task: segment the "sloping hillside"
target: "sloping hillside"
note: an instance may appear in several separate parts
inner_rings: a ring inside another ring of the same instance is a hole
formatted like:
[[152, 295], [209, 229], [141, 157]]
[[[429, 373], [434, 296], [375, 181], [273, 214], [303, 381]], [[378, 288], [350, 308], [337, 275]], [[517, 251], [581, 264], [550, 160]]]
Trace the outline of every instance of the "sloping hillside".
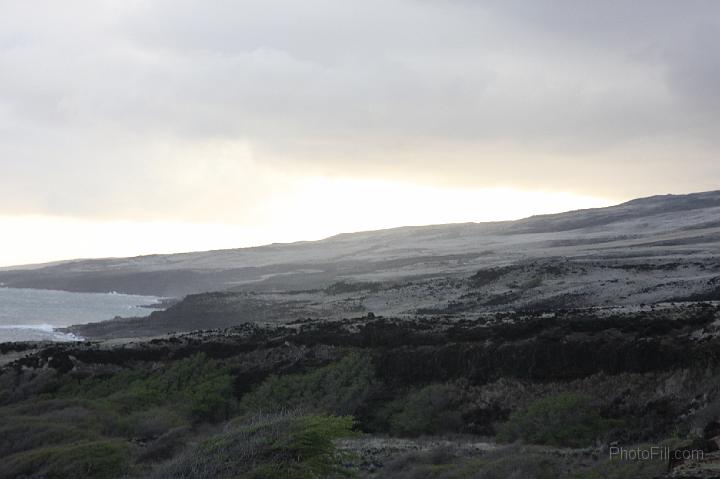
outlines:
[[6, 286], [104, 292], [108, 291], [169, 296], [250, 286], [253, 290], [304, 289], [326, 286], [340, 280], [397, 280], [430, 275], [464, 273], [536, 258], [552, 257], [629, 260], [672, 258], [685, 262], [706, 262], [720, 251], [720, 191], [680, 196], [659, 196], [636, 200], [613, 207], [539, 216], [512, 222], [458, 224], [403, 228], [339, 235], [321, 241], [271, 245], [253, 248], [116, 259], [80, 260], [27, 269], [0, 271], [0, 282]]

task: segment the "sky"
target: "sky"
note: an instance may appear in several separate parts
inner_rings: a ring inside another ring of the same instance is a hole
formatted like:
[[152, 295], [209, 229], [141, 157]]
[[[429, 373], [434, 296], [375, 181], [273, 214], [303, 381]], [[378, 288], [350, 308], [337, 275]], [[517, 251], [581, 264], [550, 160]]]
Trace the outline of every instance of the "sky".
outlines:
[[66, 0], [0, 0], [0, 266], [82, 257], [116, 256], [224, 248], [322, 238], [336, 233], [408, 225], [513, 219], [535, 214], [611, 205], [640, 196], [719, 189], [720, 163], [716, 157], [720, 140], [720, 1], [451, 0]]

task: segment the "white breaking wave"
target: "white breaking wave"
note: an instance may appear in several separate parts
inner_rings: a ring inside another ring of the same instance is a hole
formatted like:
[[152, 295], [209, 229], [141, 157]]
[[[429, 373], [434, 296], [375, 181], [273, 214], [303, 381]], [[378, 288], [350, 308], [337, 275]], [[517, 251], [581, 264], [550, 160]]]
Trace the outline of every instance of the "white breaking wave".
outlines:
[[26, 325], [0, 325], [0, 336], [3, 341], [55, 341], [62, 342], [83, 341], [83, 338], [71, 333], [65, 333], [56, 331], [52, 325], [48, 324]]
[[84, 339], [73, 334], [62, 332], [63, 328], [73, 324], [83, 324], [109, 320], [117, 316], [143, 317], [148, 315], [153, 310], [143, 305], [156, 304], [159, 298], [118, 294], [90, 293], [73, 293], [60, 291], [0, 288], [0, 342], [27, 341], [80, 341]]

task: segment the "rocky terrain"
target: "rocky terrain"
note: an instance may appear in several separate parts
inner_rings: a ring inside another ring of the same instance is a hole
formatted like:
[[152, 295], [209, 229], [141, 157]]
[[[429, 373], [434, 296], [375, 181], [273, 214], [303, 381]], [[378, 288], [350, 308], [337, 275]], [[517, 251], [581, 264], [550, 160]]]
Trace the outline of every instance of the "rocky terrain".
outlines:
[[[81, 261], [38, 269], [0, 272], [0, 280], [11, 286], [97, 289], [164, 294], [193, 293], [166, 311], [153, 313], [149, 321], [133, 319], [69, 328], [73, 332], [89, 338], [136, 337], [203, 328], [228, 327], [245, 322], [282, 323], [304, 318], [328, 320], [368, 313], [410, 319], [445, 317], [468, 320], [503, 311], [552, 310], [559, 308], [633, 308], [646, 304], [720, 300], [720, 191], [682, 196], [665, 196], [636, 200], [616, 207], [559, 214], [505, 223], [430, 226], [344, 235], [317, 242], [215, 252], [115, 260]], [[194, 279], [178, 290], [177, 275]], [[144, 275], [153, 279], [145, 286]], [[212, 287], [223, 291], [205, 292]]]
[[717, 274], [720, 233], [720, 191], [679, 196], [667, 195], [636, 200], [612, 207], [533, 217], [518, 221], [410, 227], [339, 235], [321, 241], [271, 245], [262, 247], [194, 253], [97, 260], [82, 260], [0, 271], [0, 282], [6, 286], [100, 292], [108, 291], [178, 297], [193, 293], [225, 290], [267, 292], [323, 289], [337, 282], [415, 282], [435, 278], [465, 278], [480, 271], [517, 265], [530, 265], [526, 273], [516, 268], [515, 277], [502, 282], [503, 286], [517, 279], [519, 285], [531, 286], [525, 281], [534, 274], [532, 268], [544, 268], [535, 261], [561, 257], [567, 264], [569, 284], [561, 283], [564, 272], [551, 270], [543, 288], [538, 289], [538, 300], [568, 293], [577, 294], [587, 302], [598, 293], [604, 293], [598, 302], [608, 302], [614, 298], [629, 304], [652, 301], [675, 295], [714, 294], [714, 284], [708, 284]]

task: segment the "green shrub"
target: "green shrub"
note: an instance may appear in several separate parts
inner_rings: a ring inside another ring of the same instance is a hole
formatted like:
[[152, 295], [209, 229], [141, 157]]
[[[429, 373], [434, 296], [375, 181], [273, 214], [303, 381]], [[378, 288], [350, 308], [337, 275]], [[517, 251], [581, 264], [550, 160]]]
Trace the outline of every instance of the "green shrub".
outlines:
[[614, 422], [602, 418], [597, 410], [586, 396], [574, 393], [562, 393], [557, 395], [545, 397], [512, 414], [507, 422], [499, 426], [497, 437], [499, 441], [508, 442], [520, 439], [528, 443], [569, 447], [583, 447], [591, 445], [595, 440], [608, 431]]
[[169, 430], [146, 444], [144, 448], [139, 452], [138, 459], [141, 462], [155, 462], [168, 459], [178, 452], [183, 447], [191, 430], [187, 427], [181, 426]]
[[[0, 408], [0, 457], [9, 458], [2, 466], [1, 478], [28, 475], [54, 478], [71, 477], [114, 477], [138, 461], [162, 460], [170, 456], [183, 446], [192, 422], [216, 421], [228, 418], [235, 407], [232, 376], [222, 364], [201, 354], [167, 363], [162, 368], [123, 370], [115, 374], [78, 379], [69, 374], [58, 378], [54, 390]], [[6, 470], [12, 471], [2, 477]]]
[[53, 389], [0, 408], [0, 457], [9, 458], [0, 468], [0, 477], [32, 476], [53, 478], [74, 477], [114, 477], [128, 471], [136, 464], [167, 459], [184, 446], [192, 423], [211, 422], [229, 418], [237, 405], [233, 395], [233, 379], [226, 367], [202, 354], [165, 363], [159, 368], [126, 369], [114, 374], [81, 378], [68, 374], [57, 378]]
[[136, 411], [126, 415], [113, 415], [105, 421], [105, 426], [103, 432], [112, 436], [120, 436], [145, 441], [151, 440], [160, 436], [173, 429], [187, 425], [185, 420], [175, 412], [167, 408], [155, 407], [144, 411]]
[[118, 477], [127, 471], [130, 458], [129, 446], [122, 441], [111, 440], [73, 443], [39, 448], [9, 456], [4, 459], [0, 478], [13, 478], [25, 475], [29, 475], [59, 479], [95, 478], [101, 479]]
[[334, 475], [351, 475], [341, 465], [342, 456], [336, 449], [333, 441], [338, 438], [346, 437], [352, 434], [353, 420], [351, 416], [338, 417], [318, 416], [304, 416], [293, 422], [290, 427], [287, 435], [281, 436], [272, 446], [272, 450], [285, 459], [278, 464], [257, 467], [250, 475], [259, 478], [280, 478], [289, 477], [301, 479], [305, 478], [309, 479]]
[[65, 423], [44, 418], [4, 415], [0, 424], [0, 457], [6, 457], [12, 454], [44, 446], [62, 443], [75, 442], [85, 439], [97, 437], [92, 431], [72, 423]]
[[228, 418], [234, 406], [233, 389], [233, 380], [231, 374], [217, 362], [200, 353], [188, 358], [172, 362], [168, 367], [154, 371], [136, 370], [126, 370], [109, 377], [91, 378], [66, 384], [58, 391], [57, 396], [89, 399], [101, 404], [108, 409], [123, 414], [129, 414], [134, 411], [147, 410], [154, 407], [170, 405], [192, 420], [199, 421], [215, 421]]
[[369, 394], [374, 378], [372, 364], [367, 356], [357, 353], [351, 353], [339, 361], [305, 374], [297, 374], [269, 377], [254, 390], [243, 397], [240, 406], [244, 412], [273, 411], [299, 408], [304, 410], [339, 415], [354, 414]]
[[396, 411], [389, 417], [390, 431], [394, 434], [405, 436], [418, 436], [424, 434], [437, 434], [460, 431], [463, 426], [462, 414], [459, 409], [462, 402], [462, 391], [456, 386], [452, 384], [433, 384], [412, 392], [404, 398], [388, 406]]
[[263, 479], [278, 478], [316, 478], [350, 474], [342, 466], [343, 456], [335, 447], [334, 440], [352, 435], [353, 419], [349, 417], [314, 416], [302, 416], [292, 412], [249, 416], [229, 423], [222, 434], [217, 435], [186, 451], [173, 461], [158, 468], [150, 477], [159, 478], [173, 477], [177, 479], [202, 477], [225, 478], [237, 477]]

